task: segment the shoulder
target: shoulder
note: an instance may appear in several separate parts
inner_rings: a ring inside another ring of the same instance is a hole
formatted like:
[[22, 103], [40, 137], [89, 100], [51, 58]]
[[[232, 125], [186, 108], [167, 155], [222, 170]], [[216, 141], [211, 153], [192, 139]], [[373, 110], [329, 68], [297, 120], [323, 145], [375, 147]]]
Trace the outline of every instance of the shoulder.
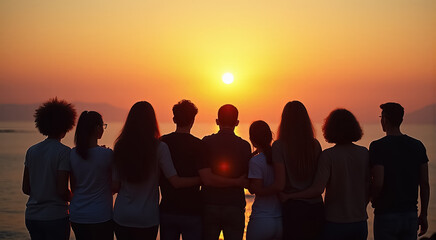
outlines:
[[277, 140], [273, 142], [272, 147], [274, 149], [282, 149], [284, 146], [284, 142], [281, 140]]
[[375, 140], [370, 143], [370, 147], [369, 148], [371, 149], [375, 147], [377, 147], [381, 145], [386, 144], [387, 140], [387, 137], [385, 137], [387, 136], [383, 137], [377, 140]]
[[206, 141], [205, 142], [209, 141], [214, 138], [215, 138], [216, 134], [213, 134], [205, 136], [202, 138], [202, 141]]
[[254, 156], [250, 159], [250, 164], [253, 164], [260, 165], [264, 163], [266, 163], [266, 158], [264, 154], [262, 153], [260, 153]]
[[367, 153], [368, 151], [369, 150], [365, 147], [360, 145], [354, 144], [353, 143], [353, 148], [357, 150], [355, 151], [361, 151], [359, 152]]
[[420, 147], [424, 147], [424, 144], [419, 140], [414, 138], [407, 135], [404, 135], [404, 136], [410, 143]]
[[169, 152], [169, 148], [168, 146], [165, 142], [161, 141], [158, 141], [157, 147], [157, 151], [159, 152], [163, 151], [167, 151], [168, 150]]

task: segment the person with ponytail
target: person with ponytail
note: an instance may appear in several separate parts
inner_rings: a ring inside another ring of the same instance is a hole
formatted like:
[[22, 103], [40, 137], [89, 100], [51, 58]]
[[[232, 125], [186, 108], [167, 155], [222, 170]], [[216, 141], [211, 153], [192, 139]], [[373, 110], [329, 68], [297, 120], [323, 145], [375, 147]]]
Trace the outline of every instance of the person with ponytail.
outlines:
[[282, 222], [281, 203], [277, 196], [278, 190], [274, 185], [274, 171], [272, 159], [272, 149], [271, 145], [272, 139], [272, 133], [267, 123], [260, 120], [252, 123], [249, 130], [250, 140], [252, 144], [256, 149], [253, 156], [250, 160], [248, 177], [250, 181], [249, 190], [251, 193], [256, 195], [254, 201], [250, 218], [247, 228], [247, 240], [263, 240], [282, 239]]
[[98, 112], [92, 111], [83, 111], [79, 118], [74, 138], [75, 146], [71, 152], [71, 186], [73, 194], [70, 206], [70, 221], [77, 240], [96, 239], [113, 240], [113, 225], [112, 220], [113, 204], [112, 189], [111, 191], [112, 179], [113, 150], [98, 145], [98, 141], [102, 136], [107, 125], [103, 122], [102, 116]]
[[160, 134], [155, 112], [151, 104], [145, 101], [141, 101], [134, 104], [130, 110], [123, 128], [119, 136], [116, 140], [114, 148], [114, 160], [116, 169], [114, 179], [115, 185], [118, 192], [114, 207], [114, 211], [115, 233], [118, 240], [131, 239], [154, 240], [157, 236], [159, 221], [159, 177], [161, 173], [165, 176], [173, 187], [178, 188], [194, 186], [201, 184], [199, 177], [179, 177], [174, 167], [171, 157], [170, 151], [167, 145], [159, 140]]
[[[287, 103], [284, 107], [278, 132], [278, 139], [273, 144], [272, 149], [273, 161], [282, 166], [281, 171], [285, 172], [285, 184], [284, 193], [289, 193], [298, 192], [309, 188], [312, 184], [318, 164], [319, 157], [321, 153], [321, 145], [315, 137], [313, 126], [305, 106], [300, 101], [293, 101]], [[283, 202], [283, 239], [292, 240], [292, 239], [303, 240], [316, 239], [320, 236], [324, 222], [324, 213], [321, 193], [311, 198], [289, 199]]]

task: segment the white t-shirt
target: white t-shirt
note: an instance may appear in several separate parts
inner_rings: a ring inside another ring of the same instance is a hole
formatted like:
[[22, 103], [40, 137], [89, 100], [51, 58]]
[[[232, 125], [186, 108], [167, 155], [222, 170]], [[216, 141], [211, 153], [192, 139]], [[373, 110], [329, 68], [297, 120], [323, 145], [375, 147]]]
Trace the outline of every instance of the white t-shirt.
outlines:
[[85, 160], [77, 153], [75, 147], [71, 151], [70, 157], [71, 165], [71, 170], [72, 178], [74, 178], [75, 184], [74, 194], [70, 204], [70, 218], [71, 222], [88, 224], [95, 223], [100, 223], [108, 221], [112, 219], [112, 213], [113, 199], [111, 190], [112, 176], [113, 150], [102, 147], [93, 147], [88, 150], [88, 158]]
[[[260, 196], [256, 195], [255, 200], [252, 206], [252, 212], [250, 218], [260, 218], [273, 217], [273, 218], [282, 216], [281, 211], [281, 204], [277, 196], [278, 195]], [[271, 185], [274, 181], [274, 171], [272, 165], [268, 165], [266, 160], [266, 156], [262, 153], [254, 156], [250, 159], [249, 165], [249, 169], [248, 178], [253, 179], [263, 179], [263, 183], [266, 187]]]
[[[149, 178], [145, 182], [134, 184], [121, 180], [121, 188], [115, 201], [114, 210], [114, 220], [117, 224], [128, 227], [144, 228], [159, 225], [159, 175], [161, 170], [166, 178], [178, 175], [173, 165], [170, 152], [168, 147], [165, 143], [160, 142], [157, 149], [157, 160], [155, 170], [150, 172]], [[114, 176], [115, 180], [118, 180], [118, 176]]]
[[37, 220], [44, 221], [61, 219], [67, 217], [68, 217], [68, 203], [61, 198], [57, 193], [56, 189], [57, 181], [57, 171], [70, 171], [70, 165], [69, 158], [71, 149], [57, 140], [47, 138], [47, 139], [29, 148], [26, 154], [25, 165], [28, 169], [29, 173], [30, 193], [25, 214], [25, 218], [29, 220]]

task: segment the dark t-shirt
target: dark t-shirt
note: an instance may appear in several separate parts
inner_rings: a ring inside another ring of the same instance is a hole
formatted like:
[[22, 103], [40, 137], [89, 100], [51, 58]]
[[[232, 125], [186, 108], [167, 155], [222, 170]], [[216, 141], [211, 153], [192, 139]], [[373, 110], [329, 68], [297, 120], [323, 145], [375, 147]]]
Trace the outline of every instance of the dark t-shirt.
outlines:
[[371, 165], [382, 165], [384, 168], [384, 180], [382, 189], [378, 198], [373, 201], [373, 206], [375, 209], [375, 214], [396, 213], [410, 211], [417, 211], [418, 188], [420, 176], [420, 166], [428, 161], [425, 147], [420, 141], [405, 135], [399, 136], [387, 136], [375, 141], [370, 144], [369, 153]]
[[[174, 132], [167, 135], [162, 136], [160, 140], [167, 144], [170, 150], [172, 161], [179, 177], [194, 177], [199, 176], [198, 171], [201, 162], [204, 157], [204, 143], [199, 139], [188, 133], [178, 133]], [[202, 201], [200, 191], [200, 185], [191, 187], [177, 189], [173, 187], [165, 177], [161, 173], [160, 182], [161, 192], [162, 198], [160, 206], [160, 211], [164, 213], [183, 215], [200, 215], [202, 208]]]
[[[210, 168], [213, 173], [220, 176], [231, 178], [237, 178], [245, 174], [248, 174], [248, 168], [251, 155], [251, 148], [249, 143], [241, 138], [235, 135], [233, 131], [229, 129], [222, 129], [216, 134], [204, 137], [203, 140], [206, 144], [208, 155], [202, 163], [201, 168]], [[205, 186], [202, 189], [204, 204], [223, 205], [231, 205], [243, 208], [245, 207], [245, 199], [244, 188], [240, 187], [228, 187], [224, 188]]]

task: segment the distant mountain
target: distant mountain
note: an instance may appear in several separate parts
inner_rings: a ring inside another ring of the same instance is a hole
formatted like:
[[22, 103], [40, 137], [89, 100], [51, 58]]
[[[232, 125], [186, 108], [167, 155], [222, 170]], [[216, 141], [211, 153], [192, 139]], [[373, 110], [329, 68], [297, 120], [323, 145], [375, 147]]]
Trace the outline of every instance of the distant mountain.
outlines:
[[[0, 121], [33, 121], [34, 119], [33, 115], [35, 110], [40, 104], [0, 104]], [[127, 115], [128, 111], [127, 109], [118, 108], [106, 103], [91, 103], [77, 102], [73, 104], [77, 111], [78, 117], [82, 111], [87, 110], [91, 110], [96, 111], [102, 114], [105, 121], [124, 121]]]
[[409, 113], [406, 112], [404, 119], [405, 124], [406, 123], [413, 124], [436, 124], [436, 103], [431, 105], [430, 105], [417, 110], [413, 112]]

